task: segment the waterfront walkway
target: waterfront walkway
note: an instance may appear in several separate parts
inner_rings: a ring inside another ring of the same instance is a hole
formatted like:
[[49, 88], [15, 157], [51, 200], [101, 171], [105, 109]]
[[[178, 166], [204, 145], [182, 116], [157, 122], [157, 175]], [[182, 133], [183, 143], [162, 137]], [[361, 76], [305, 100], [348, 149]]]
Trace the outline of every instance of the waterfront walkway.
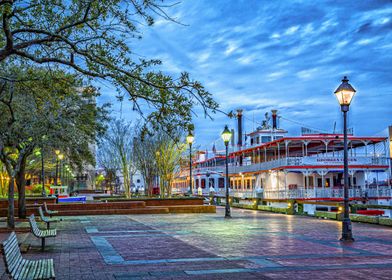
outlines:
[[[57, 225], [59, 235], [54, 239], [48, 239], [46, 252], [40, 252], [40, 241], [29, 235], [25, 241], [32, 245], [25, 258], [40, 258], [49, 257], [54, 259], [57, 279], [237, 279], [351, 279], [389, 279], [392, 274], [392, 228], [367, 224], [353, 224], [353, 231], [357, 242], [345, 245], [337, 241], [340, 234], [340, 223], [335, 221], [321, 220], [308, 217], [290, 216], [257, 211], [232, 209], [233, 219], [225, 220], [223, 216], [223, 208], [218, 208], [217, 214], [124, 215], [112, 216], [89, 216], [67, 217]], [[4, 265], [1, 263], [0, 272], [4, 280]], [[8, 234], [0, 233], [2, 241]]]

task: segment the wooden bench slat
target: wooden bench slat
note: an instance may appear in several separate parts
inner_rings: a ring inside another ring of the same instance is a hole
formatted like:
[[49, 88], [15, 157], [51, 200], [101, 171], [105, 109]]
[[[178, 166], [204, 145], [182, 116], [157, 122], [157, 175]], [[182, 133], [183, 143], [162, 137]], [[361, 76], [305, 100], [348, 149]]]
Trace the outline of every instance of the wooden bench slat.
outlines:
[[16, 239], [16, 234], [11, 234], [11, 236], [2, 244], [6, 243], [6, 246], [3, 245], [3, 248], [2, 248], [5, 260], [6, 260], [6, 264], [7, 270], [11, 272], [15, 270], [18, 265], [18, 260], [19, 262], [22, 257], [21, 256], [17, 238]]
[[31, 260], [27, 260], [22, 258], [17, 238], [15, 232], [12, 232], [8, 238], [2, 243], [1, 250], [5, 264], [6, 272], [14, 279], [20, 280], [24, 279], [28, 280], [35, 279], [55, 279], [54, 268], [54, 264], [53, 259]]
[[18, 264], [22, 258], [20, 252], [19, 250], [19, 252], [15, 252], [14, 255], [11, 256], [11, 258], [7, 258], [8, 266], [9, 271], [11, 271], [15, 269], [18, 265]]
[[27, 279], [34, 279], [34, 275], [38, 262], [39, 261], [30, 261], [29, 263], [29, 267], [28, 272], [26, 276]]
[[39, 262], [36, 270], [34, 276], [34, 278], [42, 278], [41, 273], [41, 272], [43, 265], [43, 260], [39, 260]]
[[7, 248], [5, 250], [4, 255], [7, 259], [7, 260], [11, 266], [14, 260], [14, 259], [18, 257], [18, 251], [17, 253], [18, 248], [17, 241], [16, 241], [13, 247]]
[[41, 238], [42, 245], [41, 246], [43, 252], [45, 245], [45, 238], [48, 237], [56, 237], [57, 233], [56, 229], [48, 230], [43, 230], [39, 229], [39, 228], [36, 221], [35, 220], [34, 214], [33, 214], [29, 217], [29, 221], [32, 232], [36, 237]]
[[28, 279], [28, 273], [30, 269], [31, 260], [30, 262], [30, 260], [26, 260], [26, 262], [22, 270], [21, 274], [20, 278], [21, 276], [21, 279]]
[[39, 207], [38, 209], [41, 220], [46, 223], [55, 222], [59, 222], [59, 219], [55, 218], [45, 217], [45, 216], [43, 212], [42, 207]]
[[45, 260], [42, 260], [40, 272], [39, 270], [39, 278], [43, 278], [44, 276], [44, 270], [45, 264]]
[[43, 277], [41, 278], [45, 278], [47, 275], [48, 265], [47, 264], [47, 260], [45, 259], [46, 260], [42, 260], [44, 261], [44, 264]]
[[58, 211], [54, 210], [49, 210], [47, 206], [47, 204], [48, 203], [44, 202], [44, 208], [47, 214], [51, 215], [50, 216], [58, 213]]
[[6, 250], [11, 247], [14, 246], [14, 243], [17, 243], [17, 239], [16, 236], [14, 237], [10, 240], [6, 240], [3, 244], [3, 248]]
[[19, 274], [19, 272], [25, 264], [26, 262], [26, 260], [22, 259], [21, 260], [15, 268], [14, 271], [10, 272], [11, 275], [15, 275]]
[[54, 278], [53, 279], [55, 278], [54, 263], [53, 259], [50, 259], [50, 278]]
[[21, 279], [27, 279], [25, 280], [29, 279], [28, 276], [29, 270], [30, 272], [32, 262], [29, 260], [27, 260], [27, 262], [25, 266], [23, 268], [23, 273], [21, 273]]
[[27, 262], [27, 260], [23, 259], [19, 267], [18, 266], [18, 270], [16, 270], [13, 276], [16, 279], [20, 279], [21, 275], [22, 271], [23, 273], [23, 268]]
[[18, 276], [21, 269], [26, 261], [27, 260], [22, 259], [18, 265], [13, 271], [9, 271], [9, 274], [16, 279], [18, 279]]

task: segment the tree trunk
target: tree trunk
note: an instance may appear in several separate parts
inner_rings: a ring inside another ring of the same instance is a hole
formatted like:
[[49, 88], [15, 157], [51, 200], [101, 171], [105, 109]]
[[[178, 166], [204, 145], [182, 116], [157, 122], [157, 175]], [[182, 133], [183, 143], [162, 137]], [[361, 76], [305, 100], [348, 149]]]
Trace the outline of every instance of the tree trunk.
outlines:
[[8, 210], [7, 223], [7, 227], [13, 229], [15, 228], [14, 207], [14, 179], [15, 178], [11, 177], [9, 182], [8, 195]]
[[23, 219], [26, 218], [26, 210], [25, 187], [26, 182], [25, 177], [25, 165], [22, 165], [19, 172], [17, 173], [16, 177], [16, 181], [18, 189], [18, 217]]
[[150, 177], [147, 177], [146, 180], [148, 192], [148, 196], [151, 197], [153, 194], [153, 190], [154, 182], [153, 184], [154, 179]]
[[125, 194], [126, 198], [130, 198], [130, 182], [128, 170], [125, 166], [122, 171], [123, 175], [124, 186]]

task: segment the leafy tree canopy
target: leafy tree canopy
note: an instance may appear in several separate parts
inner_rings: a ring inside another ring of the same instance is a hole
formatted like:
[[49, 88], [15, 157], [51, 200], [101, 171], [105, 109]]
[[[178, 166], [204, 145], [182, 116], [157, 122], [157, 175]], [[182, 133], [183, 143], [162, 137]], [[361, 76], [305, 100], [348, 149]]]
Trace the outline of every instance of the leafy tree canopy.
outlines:
[[152, 25], [155, 17], [163, 17], [168, 20], [172, 20], [165, 11], [174, 4], [165, 4], [161, 1], [153, 0], [34, 0], [30, 1], [16, 0], [0, 1], [0, 7], [2, 18], [2, 31], [0, 35], [0, 61], [4, 61], [8, 58], [17, 57], [29, 62], [48, 65], [62, 65], [86, 77], [102, 79], [111, 82], [116, 88], [120, 96], [127, 95], [148, 125], [143, 130], [144, 135], [151, 128], [156, 131], [158, 127], [164, 127], [167, 132], [171, 132], [180, 127], [187, 129], [191, 122], [194, 106], [201, 105], [206, 116], [217, 110], [218, 105], [211, 96], [199, 82], [192, 79], [187, 73], [183, 73], [178, 77], [174, 78], [159, 71], [154, 71], [153, 67], [160, 64], [159, 60], [141, 58], [132, 51], [127, 43], [131, 40], [137, 40], [141, 38], [140, 25]]
[[73, 75], [67, 74], [60, 70], [52, 70], [50, 76], [45, 69], [33, 67], [8, 66], [6, 74], [12, 73], [13, 78], [18, 82], [2, 82], [0, 88], [1, 92], [0, 101], [0, 148], [4, 156], [15, 166], [20, 153], [30, 155], [35, 148], [46, 148], [50, 147], [60, 149], [67, 153], [71, 161], [80, 166], [85, 161], [94, 163], [94, 157], [91, 153], [88, 145], [95, 142], [96, 137], [105, 130], [106, 106], [100, 107], [96, 105], [95, 99], [98, 94], [97, 89], [84, 85], [82, 80]]

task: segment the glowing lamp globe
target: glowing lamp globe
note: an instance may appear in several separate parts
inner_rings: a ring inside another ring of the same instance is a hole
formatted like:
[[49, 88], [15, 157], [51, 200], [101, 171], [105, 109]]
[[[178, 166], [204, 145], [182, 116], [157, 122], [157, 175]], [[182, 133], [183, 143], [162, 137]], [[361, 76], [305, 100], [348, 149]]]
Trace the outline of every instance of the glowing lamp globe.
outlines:
[[349, 81], [345, 75], [344, 77], [341, 84], [339, 86], [335, 91], [334, 93], [337, 98], [338, 101], [341, 106], [349, 106], [356, 92], [356, 90], [347, 82]]
[[232, 134], [230, 130], [229, 131], [227, 124], [224, 129], [224, 130], [221, 135], [222, 139], [226, 145], [228, 144], [232, 136]]
[[192, 133], [190, 131], [186, 138], [186, 142], [189, 144], [192, 144], [194, 140], [194, 137]]

